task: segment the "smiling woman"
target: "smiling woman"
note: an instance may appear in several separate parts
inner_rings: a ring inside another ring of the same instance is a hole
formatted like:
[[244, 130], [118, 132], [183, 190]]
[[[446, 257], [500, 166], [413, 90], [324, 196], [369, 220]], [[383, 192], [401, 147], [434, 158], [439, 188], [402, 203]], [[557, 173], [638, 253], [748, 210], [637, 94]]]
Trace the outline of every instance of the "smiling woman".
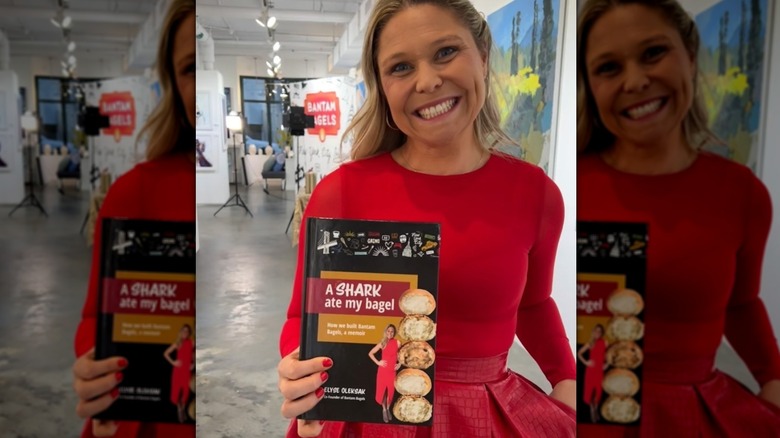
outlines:
[[[780, 429], [780, 353], [760, 293], [761, 268], [771, 220], [771, 201], [766, 187], [748, 168], [701, 150], [703, 145], [717, 141], [705, 126], [705, 115], [697, 90], [699, 35], [695, 23], [676, 0], [588, 0], [581, 7], [578, 29], [578, 146], [584, 151], [577, 163], [578, 221], [640, 222], [648, 225], [644, 361], [640, 427], [581, 425], [578, 437], [690, 436], [777, 436]], [[746, 364], [761, 387], [758, 397], [726, 374], [714, 369], [716, 353], [724, 335]]]
[[[304, 216], [441, 224], [439, 294], [448, 298], [441, 301], [437, 328], [435, 402], [432, 428], [387, 423], [398, 423], [393, 397], [398, 395], [386, 385], [387, 376], [379, 372], [374, 400], [382, 406], [383, 422], [376, 424], [292, 420], [287, 436], [329, 438], [359, 436], [404, 437], [450, 437], [462, 433], [472, 437], [554, 436], [567, 438], [575, 435], [574, 359], [555, 302], [551, 299], [552, 275], [563, 219], [563, 201], [558, 187], [537, 167], [493, 151], [494, 147], [515, 143], [499, 128], [496, 104], [491, 96], [489, 58], [493, 40], [487, 22], [468, 0], [378, 0], [367, 25], [361, 64], [366, 85], [366, 100], [343, 136], [353, 138], [352, 161], [326, 176], [314, 189]], [[347, 366], [324, 356], [300, 361], [298, 355], [301, 320], [301, 285], [304, 245], [299, 245], [298, 266], [286, 321], [280, 339], [279, 387], [284, 398], [282, 414], [291, 419], [311, 409], [324, 397], [329, 368]], [[507, 353], [516, 335], [538, 363], [554, 390], [549, 397], [516, 373], [506, 370]], [[395, 373], [395, 352], [380, 343], [373, 351], [391, 358], [387, 374]], [[391, 340], [396, 335], [394, 326], [384, 337]], [[479, 306], [475, 306], [474, 293], [480, 293]]]
[[[107, 409], [119, 396], [118, 385], [133, 365], [121, 356], [96, 360], [94, 350], [98, 304], [97, 300], [100, 269], [100, 255], [103, 218], [124, 218], [192, 222], [192, 235], [195, 231], [195, 167], [192, 143], [194, 136], [195, 37], [195, 0], [172, 0], [162, 30], [156, 62], [163, 95], [138, 137], [148, 137], [147, 159], [122, 176], [111, 186], [101, 207], [96, 225], [89, 285], [80, 323], [75, 338], [75, 351], [77, 359], [73, 366], [74, 388], [78, 397], [76, 412], [81, 417], [87, 419], [81, 437], [195, 437], [194, 424], [173, 424], [96, 420], [91, 418]], [[184, 415], [179, 405], [180, 417]]]

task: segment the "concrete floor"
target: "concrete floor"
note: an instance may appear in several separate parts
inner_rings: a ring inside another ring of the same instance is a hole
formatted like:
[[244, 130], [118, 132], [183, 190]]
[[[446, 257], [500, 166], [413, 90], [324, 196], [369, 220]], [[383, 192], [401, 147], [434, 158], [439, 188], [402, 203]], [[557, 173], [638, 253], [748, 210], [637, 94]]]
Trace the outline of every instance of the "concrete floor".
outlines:
[[8, 217], [13, 205], [0, 205], [0, 437], [77, 437], [83, 422], [75, 415], [76, 397], [72, 388], [73, 340], [86, 292], [91, 253], [79, 231], [88, 206], [88, 193], [69, 190], [64, 197], [51, 186], [37, 193], [49, 216], [48, 220], [34, 207], [24, 207]]
[[[231, 207], [212, 217], [218, 206], [198, 206], [200, 242], [197, 265], [197, 369], [198, 437], [282, 437], [288, 423], [279, 413], [281, 398], [277, 388], [278, 338], [289, 300], [296, 255], [284, 230], [293, 208], [293, 195], [273, 186], [269, 197], [257, 185], [240, 190], [255, 217], [251, 219], [241, 208]], [[91, 253], [79, 231], [88, 203], [88, 195], [70, 191], [63, 197], [53, 188], [46, 188], [39, 196], [50, 216], [47, 220], [36, 209], [25, 207], [8, 218], [12, 206], [0, 205], [0, 437], [77, 437], [82, 423], [74, 413], [76, 398], [72, 388], [73, 339], [86, 289]], [[522, 348], [515, 346], [510, 353], [510, 366], [546, 390], [550, 387], [533, 361]], [[718, 352], [718, 366], [755, 389], [755, 384], [746, 369], [730, 348], [724, 346]]]

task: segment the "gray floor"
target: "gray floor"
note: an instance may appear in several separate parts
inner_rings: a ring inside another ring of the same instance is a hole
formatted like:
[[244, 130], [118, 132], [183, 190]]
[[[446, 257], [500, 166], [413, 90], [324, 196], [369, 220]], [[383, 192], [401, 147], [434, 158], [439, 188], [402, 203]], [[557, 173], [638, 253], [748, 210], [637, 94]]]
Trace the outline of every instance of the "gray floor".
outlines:
[[[292, 192], [282, 193], [277, 186], [271, 188], [273, 196], [265, 195], [259, 187], [242, 188], [242, 195], [256, 217], [251, 218], [237, 207], [229, 207], [213, 217], [218, 206], [198, 207], [200, 242], [197, 266], [197, 367], [198, 437], [281, 437], [288, 423], [279, 414], [281, 399], [277, 389], [278, 336], [288, 303], [296, 255], [284, 231], [293, 208]], [[88, 203], [88, 196], [71, 191], [64, 197], [51, 187], [38, 194], [51, 217], [47, 219], [29, 206], [8, 217], [12, 206], [0, 205], [0, 437], [77, 437], [82, 423], [74, 414], [76, 399], [72, 389], [73, 338], [85, 294], [91, 253], [79, 231]], [[545, 389], [549, 387], [538, 368], [525, 351], [516, 346], [510, 353], [510, 366]], [[756, 388], [744, 366], [729, 348], [723, 347], [718, 354], [719, 367]]]
[[8, 217], [13, 206], [0, 204], [0, 437], [75, 437], [80, 433], [82, 422], [75, 414], [76, 398], [72, 388], [73, 339], [86, 291], [91, 253], [79, 231], [88, 205], [88, 194], [69, 190], [64, 197], [51, 187], [37, 193], [49, 216], [47, 220], [36, 208], [24, 207]]

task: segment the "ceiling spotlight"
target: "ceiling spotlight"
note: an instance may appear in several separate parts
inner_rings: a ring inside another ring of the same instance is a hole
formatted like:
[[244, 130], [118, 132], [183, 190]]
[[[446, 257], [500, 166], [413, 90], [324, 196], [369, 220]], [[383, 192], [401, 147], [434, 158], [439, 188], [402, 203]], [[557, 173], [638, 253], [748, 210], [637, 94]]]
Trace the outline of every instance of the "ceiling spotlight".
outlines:
[[274, 52], [276, 52], [280, 50], [281, 45], [279, 41], [275, 41], [272, 47], [272, 48]]
[[268, 69], [272, 69], [274, 66], [270, 63], [272, 62], [266, 61], [266, 66], [267, 64]]
[[76, 47], [76, 43], [72, 41], [70, 41], [67, 46], [67, 48], [68, 52], [72, 52], [75, 51]]
[[71, 21], [72, 21], [70, 16], [65, 16], [61, 22], [62, 28], [67, 29], [69, 29], [71, 25]]
[[267, 68], [267, 72], [269, 76], [274, 76], [275, 74], [273, 70], [269, 68], [268, 70]]
[[275, 16], [271, 16], [266, 22], [266, 27], [273, 29], [276, 27], [277, 21], [276, 17]]
[[281, 63], [281, 59], [279, 55], [275, 55], [273, 58], [273, 63], [278, 66]]

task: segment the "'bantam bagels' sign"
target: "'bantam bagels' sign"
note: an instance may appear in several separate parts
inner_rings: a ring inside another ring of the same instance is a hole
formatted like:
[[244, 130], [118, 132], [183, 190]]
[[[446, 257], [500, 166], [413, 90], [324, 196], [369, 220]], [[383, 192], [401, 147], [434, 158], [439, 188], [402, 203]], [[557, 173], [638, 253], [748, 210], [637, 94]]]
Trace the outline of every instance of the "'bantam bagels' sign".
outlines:
[[304, 112], [306, 115], [313, 116], [315, 127], [308, 129], [308, 134], [318, 136], [321, 142], [325, 142], [326, 136], [330, 135], [337, 136], [340, 129], [340, 106], [338, 97], [335, 92], [319, 92], [321, 93], [307, 94], [304, 104]]
[[102, 130], [102, 135], [112, 135], [118, 143], [122, 136], [132, 136], [136, 125], [136, 119], [135, 100], [130, 92], [114, 92], [103, 94], [100, 99], [100, 113], [105, 116], [109, 117], [110, 126]]

